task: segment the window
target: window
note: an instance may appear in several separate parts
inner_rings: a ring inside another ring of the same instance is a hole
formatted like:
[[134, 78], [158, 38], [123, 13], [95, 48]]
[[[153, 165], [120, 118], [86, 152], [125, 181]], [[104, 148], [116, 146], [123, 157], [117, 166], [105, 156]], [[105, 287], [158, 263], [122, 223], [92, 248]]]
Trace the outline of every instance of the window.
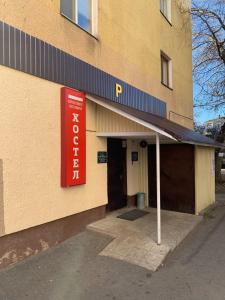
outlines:
[[81, 27], [87, 31], [91, 32], [91, 0], [77, 0], [76, 3], [76, 7], [75, 11], [76, 15], [76, 23]]
[[165, 16], [168, 21], [171, 22], [171, 0], [160, 0], [160, 9], [161, 13]]
[[97, 9], [97, 0], [61, 0], [61, 14], [68, 18], [69, 19], [83, 29], [88, 32], [96, 36]]
[[161, 83], [169, 88], [172, 88], [172, 62], [170, 58], [168, 56], [161, 52]]
[[209, 122], [208, 124], [207, 122], [207, 128], [213, 128], [213, 122]]

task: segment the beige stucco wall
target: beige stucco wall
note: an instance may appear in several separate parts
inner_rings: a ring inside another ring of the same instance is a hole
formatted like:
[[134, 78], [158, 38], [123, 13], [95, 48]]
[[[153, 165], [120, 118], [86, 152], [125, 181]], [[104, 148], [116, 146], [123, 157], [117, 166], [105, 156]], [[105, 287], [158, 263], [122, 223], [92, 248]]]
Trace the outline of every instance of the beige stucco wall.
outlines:
[[0, 159], [0, 236], [4, 234], [5, 230], [4, 223], [4, 208], [3, 191], [3, 161], [4, 160]]
[[60, 90], [61, 86], [8, 68], [0, 66], [0, 104], [0, 134], [1, 138], [0, 159], [3, 163], [3, 202], [0, 197], [1, 214], [4, 214], [4, 224], [2, 224], [0, 215], [0, 224], [4, 230], [0, 229], [1, 234], [7, 234], [77, 213], [107, 203], [107, 164], [97, 164], [97, 151], [105, 151], [107, 147], [106, 139], [96, 137], [95, 128], [95, 105], [87, 101], [87, 181], [85, 185], [68, 188], [60, 188]]
[[[191, 27], [190, 18], [180, 12], [177, 4], [180, 0], [172, 1], [172, 27], [166, 20], [160, 12], [160, 0], [150, 0], [132, 1], [132, 6], [130, 0], [99, 0], [98, 11], [98, 39], [94, 38], [60, 15], [60, 0], [21, 0], [13, 1], [12, 0], [0, 1], [0, 19], [61, 49], [153, 95], [167, 102], [167, 108], [168, 116], [174, 121], [189, 127], [193, 125], [191, 120], [182, 117], [182, 115], [192, 118], [192, 53]], [[172, 60], [173, 70], [173, 91], [167, 88], [161, 84], [160, 50], [164, 51]], [[181, 114], [179, 116], [169, 111]]]
[[139, 147], [139, 155], [140, 159], [139, 170], [139, 192], [141, 192], [145, 193], [145, 204], [147, 208], [149, 205], [149, 196], [148, 177], [148, 148], [143, 148]]
[[[97, 123], [97, 113], [106, 111], [87, 99], [87, 181], [86, 185], [68, 188], [60, 188], [60, 90], [61, 86], [5, 67], [0, 66], [0, 100], [1, 104], [0, 109], [0, 134], [3, 138], [0, 149], [0, 213], [0, 234], [4, 235], [38, 225], [102, 205], [107, 204], [107, 164], [97, 164], [97, 151], [107, 151], [107, 146], [106, 138], [96, 137]], [[147, 150], [139, 147], [140, 140], [127, 139], [127, 183], [128, 195], [134, 195], [139, 192], [145, 192], [147, 202], [148, 186]], [[121, 117], [117, 118], [114, 114], [107, 111], [109, 129], [113, 130], [116, 126], [123, 131], [139, 132], [147, 129]], [[132, 163], [131, 158], [131, 151], [139, 151], [139, 161]]]
[[196, 146], [195, 151], [195, 185], [196, 207], [196, 214], [197, 214], [204, 209], [215, 202], [215, 181], [214, 158], [214, 152], [215, 150], [211, 148], [205, 147]]
[[130, 196], [137, 194], [139, 191], [139, 166], [140, 160], [135, 162], [132, 162], [131, 157], [131, 152], [134, 151], [138, 152], [138, 142], [139, 141], [135, 140], [128, 139], [127, 142], [127, 194]]
[[139, 132], [148, 134], [152, 132], [147, 128], [137, 123], [126, 118], [99, 105], [97, 105], [97, 112], [96, 129], [98, 133], [102, 133], [107, 132], [111, 133], [132, 132], [136, 133]]
[[[144, 192], [145, 194], [145, 203], [147, 207], [148, 205], [148, 155], [147, 148], [141, 148], [140, 145], [140, 141], [142, 140], [135, 139], [137, 140], [127, 139], [127, 194], [130, 196], [136, 195], [139, 192]], [[138, 152], [138, 161], [134, 162], [132, 162], [131, 157], [131, 152], [134, 151]]]

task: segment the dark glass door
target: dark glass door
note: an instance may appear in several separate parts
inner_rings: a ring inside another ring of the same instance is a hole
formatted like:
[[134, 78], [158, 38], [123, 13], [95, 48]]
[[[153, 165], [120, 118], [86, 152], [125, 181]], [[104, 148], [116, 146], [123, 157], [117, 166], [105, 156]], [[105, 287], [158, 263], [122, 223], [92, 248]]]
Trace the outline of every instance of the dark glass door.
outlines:
[[126, 169], [127, 171], [126, 164], [126, 148], [124, 148], [122, 144], [124, 142], [120, 139], [108, 139], [107, 145], [108, 149], [108, 204], [107, 209], [110, 211], [121, 208], [127, 205], [127, 178]]

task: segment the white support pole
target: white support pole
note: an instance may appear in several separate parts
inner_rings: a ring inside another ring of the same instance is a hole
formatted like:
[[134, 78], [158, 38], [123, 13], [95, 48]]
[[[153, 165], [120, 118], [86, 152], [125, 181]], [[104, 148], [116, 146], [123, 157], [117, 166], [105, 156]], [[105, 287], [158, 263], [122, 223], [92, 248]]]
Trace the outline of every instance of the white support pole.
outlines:
[[161, 243], [161, 203], [160, 186], [160, 143], [159, 134], [156, 134], [156, 172], [157, 182], [156, 180], [157, 186], [157, 244], [160, 245]]

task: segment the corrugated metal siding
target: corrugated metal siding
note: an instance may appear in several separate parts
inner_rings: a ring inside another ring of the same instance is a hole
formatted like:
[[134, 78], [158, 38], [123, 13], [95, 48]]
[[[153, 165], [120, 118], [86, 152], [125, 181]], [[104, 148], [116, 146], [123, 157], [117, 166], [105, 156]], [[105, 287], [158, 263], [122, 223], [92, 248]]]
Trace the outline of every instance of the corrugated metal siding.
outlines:
[[145, 193], [145, 206], [148, 207], [149, 205], [148, 200], [149, 198], [148, 193], [149, 195], [148, 186], [148, 153], [147, 148], [148, 147], [144, 148], [139, 147], [139, 177], [138, 175], [139, 181], [139, 191]]
[[97, 124], [96, 129], [97, 127], [97, 132], [146, 132], [150, 133], [150, 130], [145, 127], [138, 124], [137, 123], [127, 119], [99, 105], [97, 105], [97, 118], [96, 120]]
[[[141, 110], [166, 117], [166, 103], [132, 86], [105, 72], [94, 67], [47, 43], [21, 31], [5, 23], [0, 21], [0, 64], [45, 79], [73, 88], [111, 100]], [[123, 93], [117, 98], [115, 94], [115, 83], [121, 84], [123, 88]]]
[[140, 192], [145, 193], [145, 206], [147, 207], [149, 206], [148, 199], [149, 199], [148, 194], [148, 148], [143, 148], [139, 147], [139, 177], [138, 175], [139, 183], [139, 190]]
[[215, 153], [214, 149], [203, 147], [196, 146], [195, 149], [195, 206], [195, 213], [197, 214], [207, 207], [215, 202], [215, 165]]

